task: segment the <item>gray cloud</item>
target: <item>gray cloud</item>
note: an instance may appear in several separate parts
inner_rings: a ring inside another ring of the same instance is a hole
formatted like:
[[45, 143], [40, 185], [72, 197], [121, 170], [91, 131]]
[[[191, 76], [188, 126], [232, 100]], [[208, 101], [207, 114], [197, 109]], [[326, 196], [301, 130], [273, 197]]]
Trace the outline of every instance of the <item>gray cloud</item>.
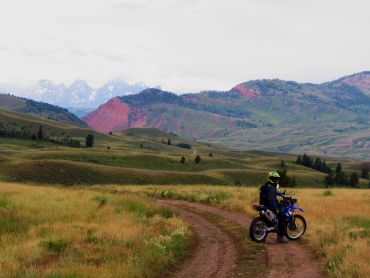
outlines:
[[126, 11], [135, 12], [141, 10], [145, 8], [145, 4], [144, 2], [138, 0], [136, 1], [125, 0], [127, 1], [118, 1], [111, 3], [111, 7], [114, 8], [122, 9]]
[[46, 50], [36, 49], [26, 48], [28, 49], [23, 49], [21, 52], [23, 55], [35, 57], [40, 56], [49, 56], [55, 54], [56, 54], [56, 52], [52, 50]]
[[94, 50], [96, 51], [92, 51], [93, 56], [94, 55], [110, 61], [117, 62], [130, 62], [131, 60], [123, 56], [115, 54], [113, 54], [109, 52], [98, 51]]
[[204, 89], [227, 89], [242, 81], [259, 78], [281, 78], [300, 81], [321, 82], [346, 74], [370, 69], [370, 39], [368, 35], [370, 2], [366, 0], [349, 1], [345, 0], [279, 0], [154, 0], [108, 0], [102, 1], [80, 0], [49, 1], [39, 0], [2, 0], [0, 4], [0, 23], [5, 22], [0, 27], [0, 73], [1, 81], [18, 82], [33, 82], [41, 78], [48, 78], [57, 82], [68, 82], [77, 78], [87, 79], [91, 84], [101, 84], [113, 77], [128, 78], [130, 82], [143, 81], [148, 84], [160, 85], [165, 89], [179, 91], [196, 91]]

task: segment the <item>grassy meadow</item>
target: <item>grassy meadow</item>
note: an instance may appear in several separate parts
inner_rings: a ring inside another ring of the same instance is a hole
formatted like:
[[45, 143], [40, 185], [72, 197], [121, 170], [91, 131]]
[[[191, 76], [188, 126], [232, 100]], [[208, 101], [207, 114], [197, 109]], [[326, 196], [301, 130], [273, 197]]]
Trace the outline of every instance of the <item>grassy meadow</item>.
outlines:
[[[95, 134], [95, 144], [93, 148], [74, 148], [57, 145], [41, 140], [30, 140], [0, 137], [0, 180], [11, 182], [46, 184], [76, 185], [81, 184], [148, 184], [198, 184], [231, 185], [238, 183], [242, 185], [258, 185], [264, 181], [268, 169], [278, 169], [283, 159], [289, 176], [295, 176], [298, 186], [324, 187], [325, 174], [295, 163], [296, 155], [279, 153], [272, 153], [257, 151], [236, 151], [220, 148], [207, 144], [187, 140], [170, 133], [166, 133], [157, 129], [131, 129], [111, 134]], [[343, 170], [349, 172], [356, 171], [360, 173], [364, 161], [342, 160]], [[70, 131], [76, 135], [75, 139], [84, 140], [81, 134], [89, 132], [85, 127]], [[322, 157], [333, 170], [339, 160], [334, 158]], [[361, 187], [368, 187], [369, 180], [360, 180]], [[192, 145], [190, 149], [179, 147], [181, 143]], [[194, 160], [198, 154], [201, 158], [201, 162], [197, 165]], [[185, 157], [185, 163], [180, 163], [181, 157]]]
[[[36, 129], [41, 123], [47, 132], [67, 135], [84, 142], [84, 138], [89, 132], [95, 136], [94, 148], [74, 148], [61, 146], [42, 140], [30, 140], [0, 137], [0, 277], [87, 277], [98, 276], [111, 277], [120, 274], [130, 277], [154, 277], [166, 269], [185, 253], [191, 241], [190, 228], [170, 210], [159, 208], [150, 197], [173, 198], [205, 203], [256, 215], [250, 206], [258, 200], [258, 185], [264, 183], [268, 169], [279, 169], [283, 160], [289, 176], [295, 176], [297, 188], [287, 190], [296, 191], [299, 204], [306, 210], [305, 215], [309, 224], [306, 238], [315, 250], [324, 257], [324, 269], [330, 277], [370, 277], [370, 191], [364, 189], [324, 188], [325, 174], [295, 163], [297, 155], [256, 151], [237, 151], [189, 140], [152, 128], [134, 128], [111, 134], [98, 133], [84, 127], [64, 122], [0, 110], [0, 121], [20, 126], [33, 125]], [[334, 170], [339, 161], [346, 174], [355, 171], [360, 174], [361, 168], [370, 162], [348, 159], [340, 159], [319, 155]], [[369, 180], [360, 178], [360, 187], [369, 189]], [[197, 154], [202, 158], [198, 165], [194, 160]], [[181, 144], [191, 144], [191, 148], [181, 148]], [[186, 162], [179, 163], [183, 156]]]
[[147, 197], [114, 191], [108, 191], [103, 193], [82, 188], [41, 187], [16, 184], [0, 183], [0, 277], [153, 277], [163, 272], [179, 258], [185, 254], [191, 242], [191, 233], [187, 225], [170, 209], [159, 207]]
[[[358, 189], [319, 189], [297, 188], [295, 189], [288, 189], [287, 193], [295, 192], [298, 199], [298, 205], [305, 209], [304, 215], [307, 219], [308, 229], [304, 239], [318, 252], [318, 257], [323, 257], [325, 271], [328, 277], [370, 277], [370, 191]], [[258, 202], [258, 187], [252, 187], [246, 188], [218, 186], [145, 186], [138, 187], [133, 186], [129, 187], [112, 187], [119, 191], [122, 190], [159, 198], [166, 198], [181, 199], [214, 205], [237, 211], [244, 212], [251, 216], [257, 216], [251, 205]], [[106, 191], [107, 187], [97, 187], [102, 192]]]

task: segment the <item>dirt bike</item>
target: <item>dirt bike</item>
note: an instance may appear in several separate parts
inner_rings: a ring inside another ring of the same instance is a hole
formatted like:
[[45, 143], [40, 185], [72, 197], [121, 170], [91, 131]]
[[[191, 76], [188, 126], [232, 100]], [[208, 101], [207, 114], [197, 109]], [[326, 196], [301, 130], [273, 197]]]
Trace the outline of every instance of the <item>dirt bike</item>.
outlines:
[[[286, 218], [287, 225], [285, 236], [290, 240], [296, 240], [300, 238], [305, 232], [307, 227], [305, 218], [301, 215], [293, 213], [297, 210], [304, 212], [304, 210], [294, 204], [297, 203], [297, 199], [293, 197], [295, 193], [291, 194], [293, 196], [285, 195], [285, 191], [281, 196], [283, 198], [281, 202], [282, 208], [281, 207], [282, 213]], [[249, 231], [250, 238], [254, 241], [259, 243], [264, 242], [269, 232], [270, 233], [277, 232], [278, 222], [276, 215], [272, 211], [268, 210], [265, 206], [261, 205], [253, 205], [253, 209], [259, 212], [259, 217], [255, 218], [252, 222], [250, 226]]]

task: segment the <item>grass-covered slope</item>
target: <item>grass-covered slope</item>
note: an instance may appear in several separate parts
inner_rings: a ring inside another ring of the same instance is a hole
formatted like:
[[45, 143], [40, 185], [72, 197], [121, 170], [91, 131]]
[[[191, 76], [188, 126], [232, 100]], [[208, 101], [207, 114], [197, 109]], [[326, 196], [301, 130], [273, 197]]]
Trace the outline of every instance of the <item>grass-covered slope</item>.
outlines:
[[66, 109], [56, 106], [45, 103], [35, 101], [28, 99], [0, 93], [0, 109], [4, 109], [22, 113], [34, 115], [39, 116], [50, 119], [73, 122], [82, 126], [85, 126], [84, 122], [79, 119], [78, 117], [71, 113]]
[[0, 129], [12, 128], [21, 130], [26, 128], [36, 132], [40, 125], [43, 127], [45, 134], [49, 134], [55, 136], [70, 136], [79, 139], [83, 140], [89, 132], [98, 138], [108, 138], [109, 135], [102, 134], [95, 131], [82, 125], [77, 124], [66, 120], [58, 120], [39, 116], [16, 112], [0, 108]]
[[[258, 151], [237, 151], [213, 146], [207, 143], [202, 143], [182, 138], [174, 133], [169, 133], [153, 128], [133, 128], [107, 134], [95, 132], [85, 128], [74, 125], [68, 122], [56, 121], [18, 113], [0, 110], [0, 122], [22, 126], [32, 125], [36, 128], [41, 124], [45, 131], [68, 135], [84, 143], [85, 136], [90, 133], [94, 135], [94, 148], [75, 148], [60, 146], [44, 140], [34, 140], [0, 137], [0, 179], [10, 181], [21, 182], [71, 185], [80, 184], [212, 184], [233, 185], [237, 183], [243, 185], [257, 185], [263, 182], [269, 169], [278, 169], [283, 159], [290, 177], [295, 176], [297, 186], [323, 186], [325, 174], [303, 166], [295, 164], [296, 155], [269, 153]], [[361, 171], [361, 162], [354, 162], [348, 161], [342, 165], [348, 171]], [[327, 159], [327, 163], [334, 169], [338, 160], [334, 159]], [[201, 158], [200, 164], [195, 163], [195, 159], [198, 154]], [[181, 163], [182, 156], [184, 161]]]

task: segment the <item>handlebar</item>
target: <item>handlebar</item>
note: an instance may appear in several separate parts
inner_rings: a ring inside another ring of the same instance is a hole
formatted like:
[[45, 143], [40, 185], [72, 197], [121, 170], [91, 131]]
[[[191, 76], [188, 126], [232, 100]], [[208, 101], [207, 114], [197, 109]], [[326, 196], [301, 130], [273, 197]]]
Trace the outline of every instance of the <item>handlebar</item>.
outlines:
[[298, 202], [297, 201], [297, 199], [295, 198], [292, 197], [294, 196], [287, 195], [283, 193], [283, 195], [279, 195], [284, 199], [282, 200], [289, 200], [293, 202], [294, 203]]

